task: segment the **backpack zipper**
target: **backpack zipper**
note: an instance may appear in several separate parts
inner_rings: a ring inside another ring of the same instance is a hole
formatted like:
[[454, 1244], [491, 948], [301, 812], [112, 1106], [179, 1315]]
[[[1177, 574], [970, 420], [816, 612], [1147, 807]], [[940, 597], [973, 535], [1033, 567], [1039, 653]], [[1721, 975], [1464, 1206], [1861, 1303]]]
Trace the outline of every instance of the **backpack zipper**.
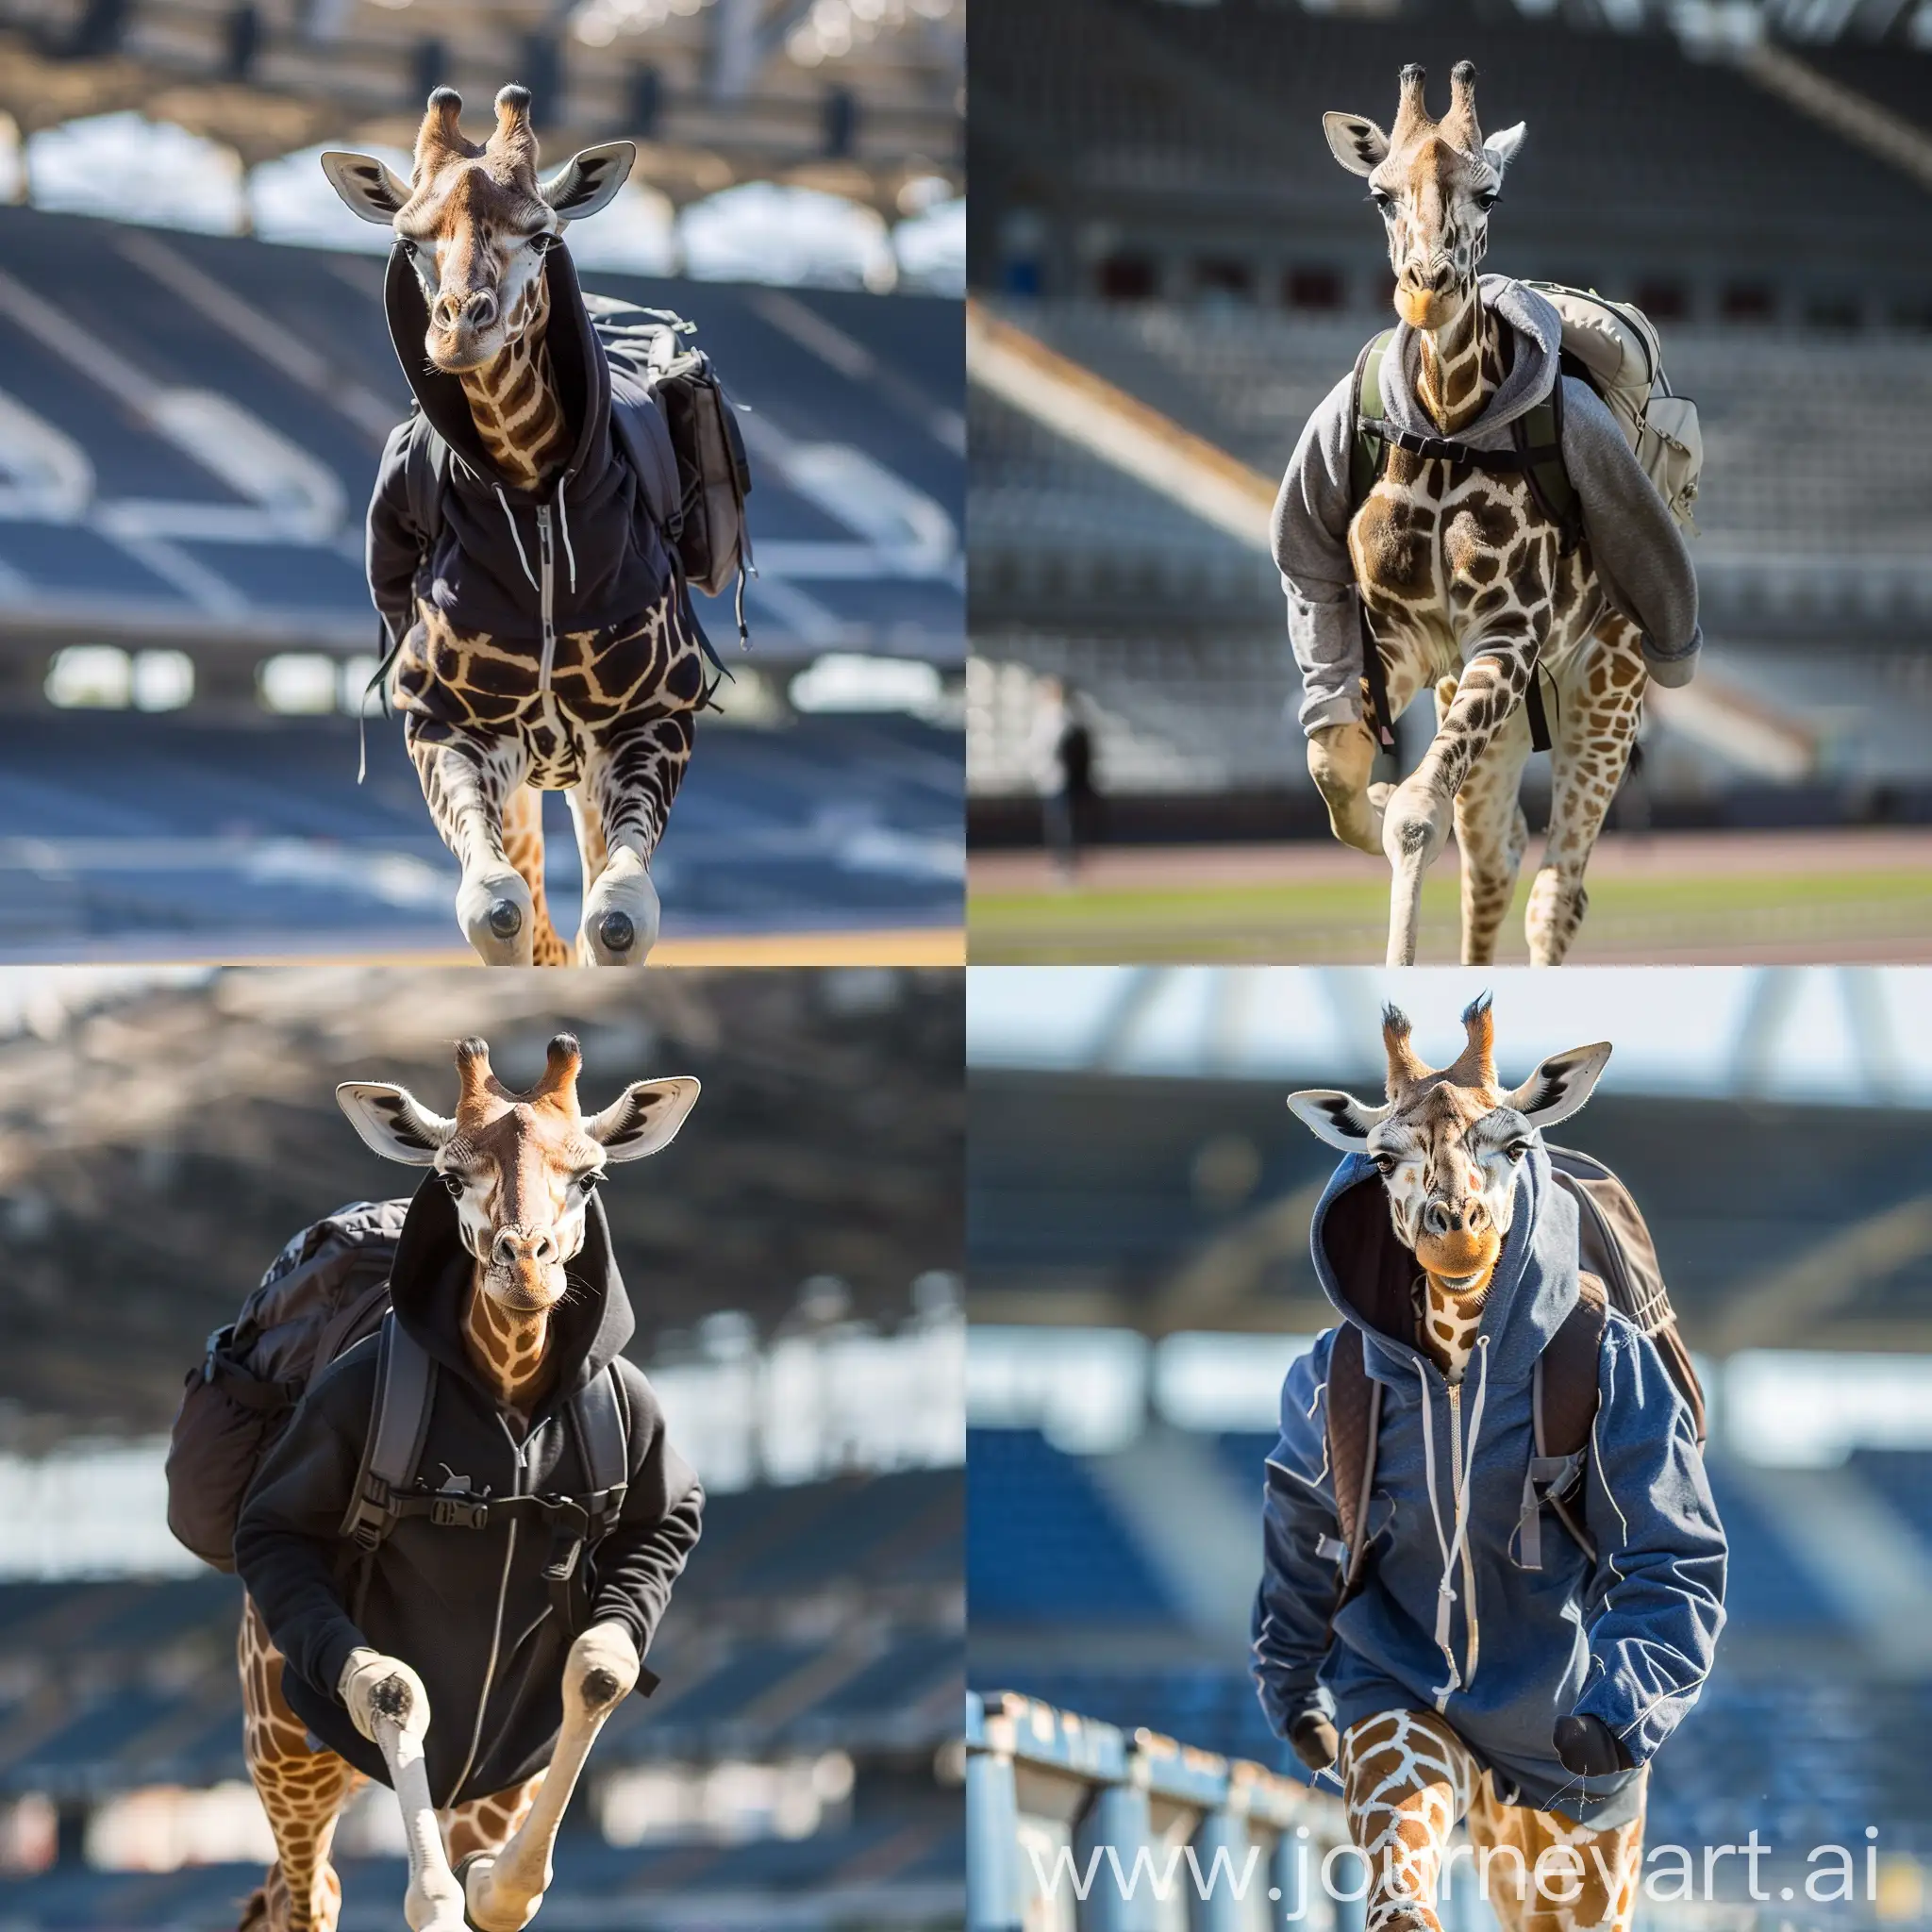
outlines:
[[539, 694], [547, 696], [550, 690], [556, 645], [554, 620], [554, 555], [551, 510], [547, 505], [538, 505], [536, 511], [540, 548], [540, 592], [541, 637]]

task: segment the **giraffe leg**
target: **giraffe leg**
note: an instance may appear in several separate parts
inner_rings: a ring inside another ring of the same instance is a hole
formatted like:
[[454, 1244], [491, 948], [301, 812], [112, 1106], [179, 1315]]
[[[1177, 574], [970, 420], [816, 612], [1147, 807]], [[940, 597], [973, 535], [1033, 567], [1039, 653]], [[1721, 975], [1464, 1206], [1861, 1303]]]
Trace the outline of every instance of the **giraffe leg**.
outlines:
[[1601, 623], [1593, 640], [1566, 683], [1553, 745], [1551, 815], [1544, 853], [1530, 891], [1525, 924], [1532, 965], [1555, 965], [1563, 962], [1588, 909], [1585, 872], [1636, 739], [1641, 697], [1647, 682], [1638, 633], [1619, 617]]
[[542, 792], [527, 783], [512, 787], [506, 801], [503, 821], [503, 842], [507, 857], [528, 890], [532, 905], [532, 964], [539, 966], [562, 966], [570, 963], [570, 952], [555, 929], [548, 908], [544, 884], [544, 839], [542, 827]]
[[1644, 1820], [1642, 1811], [1625, 1824], [1597, 1831], [1575, 1824], [1562, 1813], [1500, 1804], [1486, 1774], [1471, 1802], [1467, 1820], [1481, 1893], [1494, 1910], [1503, 1932], [1629, 1932], [1641, 1875]]
[[653, 705], [625, 718], [594, 741], [585, 760], [581, 809], [593, 816], [601, 832], [605, 858], [593, 881], [588, 874], [577, 957], [587, 964], [641, 966], [658, 935], [660, 907], [647, 870], [690, 758], [694, 736], [691, 710]]
[[1440, 1717], [1410, 1710], [1391, 1710], [1357, 1722], [1343, 1737], [1341, 1754], [1344, 1798], [1351, 1838], [1369, 1864], [1364, 1932], [1442, 1932], [1437, 1909], [1437, 1881], [1451, 1831], [1467, 1807], [1480, 1774], [1467, 1749]]
[[[1462, 961], [1466, 964], [1492, 964], [1498, 933], [1514, 893], [1528, 828], [1520, 802], [1521, 778], [1532, 747], [1527, 719], [1520, 707], [1509, 715], [1473, 767], [1455, 797], [1455, 824], [1461, 868]], [[1456, 689], [1455, 681], [1445, 679], [1438, 693], [1439, 706], [1445, 714]]]
[[264, 1932], [334, 1932], [341, 1905], [341, 1884], [328, 1857], [341, 1808], [362, 1779], [350, 1764], [332, 1752], [308, 1749], [306, 1725], [288, 1706], [282, 1692], [282, 1662], [253, 1603], [246, 1600], [237, 1647], [244, 1713], [244, 1757], [275, 1840], [277, 1856], [261, 1887], [246, 1903], [241, 1925]]
[[1457, 792], [1525, 690], [1541, 639], [1541, 632], [1503, 638], [1489, 636], [1477, 644], [1458, 681], [1456, 694], [1418, 768], [1390, 795], [1384, 814], [1383, 845], [1392, 870], [1391, 911], [1387, 965], [1413, 965], [1418, 948], [1423, 885], [1427, 870], [1447, 840]]
[[485, 741], [463, 734], [433, 737], [410, 731], [408, 744], [436, 828], [463, 869], [456, 905], [458, 923], [476, 954], [490, 965], [531, 965], [536, 924], [531, 890], [504, 847], [505, 811], [526, 774], [527, 756], [520, 741], [508, 736]]
[[558, 1831], [592, 1744], [609, 1713], [637, 1682], [641, 1661], [630, 1635], [621, 1624], [595, 1624], [575, 1640], [565, 1663], [563, 1690], [564, 1721], [547, 1774], [510, 1840], [492, 1857], [476, 1857], [464, 1874], [470, 1923], [483, 1932], [520, 1932], [537, 1913], [553, 1876], [552, 1855]]

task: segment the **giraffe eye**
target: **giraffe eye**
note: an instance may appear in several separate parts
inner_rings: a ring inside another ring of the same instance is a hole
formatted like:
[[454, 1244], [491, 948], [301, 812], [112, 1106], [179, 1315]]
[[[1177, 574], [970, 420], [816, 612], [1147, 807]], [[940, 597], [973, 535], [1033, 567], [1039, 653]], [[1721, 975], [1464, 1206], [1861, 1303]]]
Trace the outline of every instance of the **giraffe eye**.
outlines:
[[1525, 1158], [1530, 1148], [1530, 1141], [1525, 1138], [1520, 1138], [1509, 1142], [1505, 1150], [1508, 1158], [1513, 1161], [1519, 1161]]
[[1369, 1157], [1379, 1174], [1385, 1178], [1392, 1174], [1398, 1164], [1396, 1157], [1391, 1153], [1384, 1151], [1371, 1152]]
[[1379, 210], [1386, 214], [1391, 211], [1394, 206], [1394, 197], [1387, 191], [1377, 188], [1371, 188], [1370, 198]]
[[1474, 197], [1475, 206], [1485, 213], [1491, 209], [1499, 198], [1498, 190], [1487, 189], [1478, 192]]
[[465, 1192], [465, 1178], [458, 1174], [445, 1172], [441, 1176], [443, 1186], [453, 1200], [460, 1200]]
[[594, 1192], [603, 1177], [602, 1170], [591, 1170], [578, 1176], [576, 1185], [584, 1195], [588, 1196]]

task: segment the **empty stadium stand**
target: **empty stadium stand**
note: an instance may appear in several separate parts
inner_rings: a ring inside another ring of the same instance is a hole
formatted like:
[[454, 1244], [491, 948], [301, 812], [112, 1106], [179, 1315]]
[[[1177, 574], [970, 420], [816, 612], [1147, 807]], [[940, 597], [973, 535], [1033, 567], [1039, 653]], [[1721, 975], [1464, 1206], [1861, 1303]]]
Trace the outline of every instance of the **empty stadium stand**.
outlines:
[[[685, 1575], [652, 1657], [663, 1689], [622, 1706], [607, 1729], [560, 1850], [558, 1888], [546, 1910], [566, 1925], [758, 1924], [781, 1908], [789, 1924], [917, 1925], [958, 1913], [963, 1828], [958, 1792], [936, 1781], [935, 1752], [958, 1733], [963, 1648], [958, 1557], [962, 1486], [958, 1471], [901, 1474], [712, 1497], [700, 1557]], [[75, 1851], [88, 1811], [114, 1794], [159, 1783], [197, 1788], [245, 1776], [231, 1652], [240, 1585], [212, 1574], [186, 1581], [0, 1584], [0, 1798], [39, 1792], [60, 1807], [64, 1847]], [[810, 1837], [727, 1844], [693, 1839], [625, 1847], [604, 1842], [593, 1824], [599, 1781], [632, 1766], [763, 1761], [843, 1751], [857, 1767], [849, 1812]], [[259, 1872], [237, 1865], [192, 1866], [168, 1874], [101, 1872], [70, 1855], [42, 1874], [7, 1883], [7, 1923], [38, 1932], [117, 1924], [200, 1924], [258, 1883]], [[401, 1860], [345, 1859], [346, 1927], [375, 1926], [402, 1888]]]
[[[1916, 183], [1808, 121], [1724, 60], [1694, 58], [1666, 31], [1582, 30], [1560, 11], [1539, 20], [1465, 3], [1373, 17], [1307, 12], [1284, 0], [1232, 0], [1184, 9], [1158, 0], [1058, 0], [1046, 9], [996, 0], [974, 14], [974, 281], [1023, 292], [1224, 295], [1271, 305], [1378, 307], [1387, 272], [1378, 225], [1326, 150], [1320, 115], [1336, 107], [1389, 120], [1400, 66], [1421, 61], [1445, 100], [1449, 67], [1468, 58], [1479, 68], [1478, 111], [1491, 130], [1524, 119], [1530, 133], [1496, 221], [1496, 244], [1516, 250], [1517, 272], [1627, 288], [1641, 280], [1678, 287], [1685, 314], [1822, 315], [1923, 322], [1932, 291], [1922, 262], [1896, 259], [1898, 237], [1927, 233], [1932, 210]], [[1928, 58], [1901, 45], [1888, 51], [1906, 90]]]

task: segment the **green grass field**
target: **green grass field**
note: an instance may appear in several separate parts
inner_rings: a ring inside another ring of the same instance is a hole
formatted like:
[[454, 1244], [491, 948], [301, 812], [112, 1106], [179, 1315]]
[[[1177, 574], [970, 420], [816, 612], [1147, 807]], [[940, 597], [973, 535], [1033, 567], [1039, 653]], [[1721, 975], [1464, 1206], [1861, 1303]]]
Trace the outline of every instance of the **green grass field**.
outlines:
[[[969, 892], [969, 958], [977, 963], [1233, 962], [1380, 964], [1387, 944], [1388, 885], [1375, 880], [1290, 883], [1277, 887], [1185, 884], [1186, 858], [1176, 854], [1171, 886]], [[1589, 915], [1572, 958], [1576, 961], [1764, 960], [1932, 960], [1932, 883], [1924, 873], [1897, 868], [1694, 873], [1591, 880]], [[1458, 888], [1453, 861], [1432, 874], [1425, 887], [1422, 960], [1451, 963], [1458, 958]], [[1522, 916], [1528, 893], [1526, 876], [1502, 929], [1499, 963], [1527, 963]]]

